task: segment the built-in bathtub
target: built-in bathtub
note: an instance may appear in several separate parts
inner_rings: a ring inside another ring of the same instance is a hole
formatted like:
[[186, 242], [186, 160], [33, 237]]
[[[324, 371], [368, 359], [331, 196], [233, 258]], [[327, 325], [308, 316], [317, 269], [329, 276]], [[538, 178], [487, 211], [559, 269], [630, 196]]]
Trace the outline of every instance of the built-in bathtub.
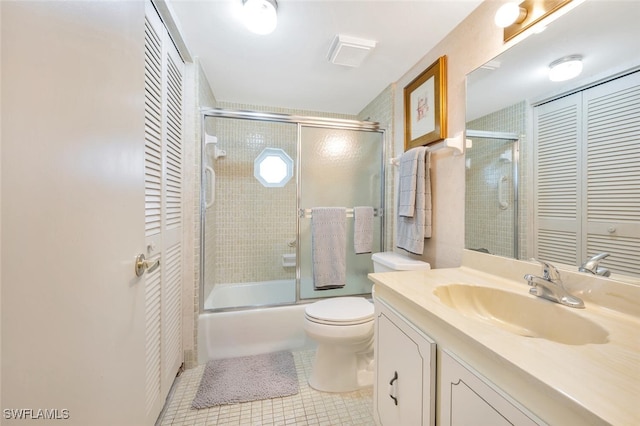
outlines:
[[[250, 309], [215, 312], [204, 312], [199, 315], [198, 324], [198, 363], [204, 363], [211, 359], [217, 359], [251, 355], [282, 350], [295, 350], [312, 349], [316, 344], [306, 336], [303, 326], [305, 304], [294, 304], [270, 307], [258, 307], [278, 303], [291, 303], [295, 301], [295, 280], [282, 280], [253, 283], [231, 284], [218, 284], [205, 303], [205, 308], [243, 306], [257, 306]], [[282, 299], [293, 295], [291, 299], [283, 301]], [[237, 299], [242, 304], [234, 304]]]
[[204, 304], [204, 310], [250, 307], [268, 306], [294, 303], [296, 299], [296, 284], [295, 279], [284, 279], [259, 282], [255, 282], [224, 284], [216, 284], [206, 298]]

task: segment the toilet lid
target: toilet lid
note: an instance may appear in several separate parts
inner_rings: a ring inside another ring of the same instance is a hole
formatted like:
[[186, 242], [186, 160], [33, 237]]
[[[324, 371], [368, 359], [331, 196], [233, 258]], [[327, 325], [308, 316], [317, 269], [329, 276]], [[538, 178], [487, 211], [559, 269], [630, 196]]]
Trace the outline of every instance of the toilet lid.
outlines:
[[306, 317], [311, 321], [328, 324], [335, 324], [348, 325], [365, 323], [374, 319], [374, 305], [367, 300], [361, 297], [337, 297], [316, 302], [309, 305], [305, 308]]

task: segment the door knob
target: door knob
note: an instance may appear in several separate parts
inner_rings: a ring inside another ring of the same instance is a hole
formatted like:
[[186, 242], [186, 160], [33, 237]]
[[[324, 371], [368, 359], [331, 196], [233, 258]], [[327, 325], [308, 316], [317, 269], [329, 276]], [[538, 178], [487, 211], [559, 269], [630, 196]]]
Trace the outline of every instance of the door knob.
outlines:
[[136, 258], [134, 268], [135, 266], [135, 272], [137, 277], [141, 276], [146, 272], [144, 271], [152, 272], [157, 269], [160, 265], [160, 261], [159, 259], [154, 262], [150, 262], [146, 260], [144, 254], [139, 254]]

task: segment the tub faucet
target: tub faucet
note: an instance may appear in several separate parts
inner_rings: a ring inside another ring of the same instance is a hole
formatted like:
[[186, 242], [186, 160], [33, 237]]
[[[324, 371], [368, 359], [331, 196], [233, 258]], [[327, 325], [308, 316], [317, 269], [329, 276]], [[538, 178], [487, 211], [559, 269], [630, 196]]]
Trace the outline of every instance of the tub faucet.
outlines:
[[579, 267], [579, 271], [589, 273], [606, 277], [609, 277], [611, 273], [608, 268], [604, 268], [599, 266], [599, 262], [603, 259], [609, 256], [610, 254], [605, 252], [596, 255], [588, 259]]
[[535, 275], [529, 274], [524, 275], [524, 279], [527, 280], [529, 286], [531, 286], [528, 293], [574, 308], [584, 308], [584, 304], [581, 299], [572, 295], [565, 289], [560, 276], [560, 272], [550, 263], [538, 260], [541, 264], [543, 268], [543, 276], [541, 277]]

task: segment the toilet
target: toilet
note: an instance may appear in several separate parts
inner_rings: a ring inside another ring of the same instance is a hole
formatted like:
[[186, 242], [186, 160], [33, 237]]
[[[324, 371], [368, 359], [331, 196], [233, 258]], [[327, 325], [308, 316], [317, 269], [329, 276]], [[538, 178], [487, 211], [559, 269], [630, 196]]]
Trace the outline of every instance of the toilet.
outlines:
[[306, 333], [317, 345], [312, 371], [308, 381], [309, 385], [316, 390], [328, 392], [348, 392], [372, 385], [373, 381], [373, 348], [374, 326], [374, 304], [362, 297], [336, 297], [319, 301], [308, 305], [305, 309], [304, 329]]
[[[373, 385], [373, 371], [374, 310], [373, 303], [364, 297], [334, 297], [309, 304], [305, 309], [304, 329], [309, 338], [318, 343], [312, 370], [308, 383], [314, 389], [327, 392], [348, 392]], [[431, 269], [428, 263], [415, 260], [394, 252], [373, 253], [374, 272]]]
[[399, 253], [393, 252], [380, 252], [372, 254], [372, 259], [374, 268], [374, 272], [403, 271], [414, 270], [430, 270], [430, 264], [423, 261], [412, 259]]

